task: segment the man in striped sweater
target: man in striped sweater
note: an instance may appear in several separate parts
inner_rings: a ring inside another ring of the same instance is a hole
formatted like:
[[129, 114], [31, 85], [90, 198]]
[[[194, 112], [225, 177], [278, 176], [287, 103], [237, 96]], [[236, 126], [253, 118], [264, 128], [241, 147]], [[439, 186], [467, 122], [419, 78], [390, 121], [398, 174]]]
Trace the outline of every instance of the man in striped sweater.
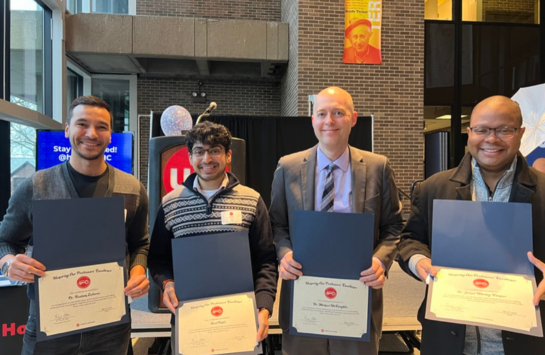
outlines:
[[[181, 186], [164, 197], [156, 218], [151, 239], [148, 266], [153, 280], [163, 292], [163, 302], [174, 314], [179, 302], [175, 292], [173, 271], [171, 239], [215, 233], [248, 231], [250, 249], [259, 324], [257, 341], [265, 339], [268, 332], [268, 319], [271, 314], [276, 292], [276, 285], [278, 276], [276, 256], [267, 208], [258, 192], [241, 184], [233, 174], [224, 170], [231, 161], [231, 134], [224, 126], [206, 121], [197, 125], [188, 133], [186, 142], [189, 153], [189, 158], [195, 172], [188, 177]], [[224, 214], [232, 212], [236, 218], [221, 218]]]

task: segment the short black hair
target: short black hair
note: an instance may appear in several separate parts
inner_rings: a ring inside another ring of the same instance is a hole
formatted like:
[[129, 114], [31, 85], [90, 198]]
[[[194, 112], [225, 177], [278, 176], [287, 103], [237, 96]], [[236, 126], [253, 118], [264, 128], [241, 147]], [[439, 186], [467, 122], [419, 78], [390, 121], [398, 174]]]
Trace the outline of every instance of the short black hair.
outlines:
[[191, 129], [187, 134], [186, 142], [188, 149], [191, 155], [193, 147], [196, 142], [212, 146], [220, 145], [224, 147], [226, 153], [230, 148], [232, 137], [231, 133], [225, 126], [208, 121], [206, 121], [198, 124]]
[[75, 108], [80, 105], [85, 105], [98, 107], [106, 109], [109, 113], [110, 117], [110, 129], [113, 125], [113, 118], [111, 113], [109, 104], [104, 101], [98, 97], [90, 95], [84, 95], [74, 99], [69, 108], [66, 121], [69, 125]]

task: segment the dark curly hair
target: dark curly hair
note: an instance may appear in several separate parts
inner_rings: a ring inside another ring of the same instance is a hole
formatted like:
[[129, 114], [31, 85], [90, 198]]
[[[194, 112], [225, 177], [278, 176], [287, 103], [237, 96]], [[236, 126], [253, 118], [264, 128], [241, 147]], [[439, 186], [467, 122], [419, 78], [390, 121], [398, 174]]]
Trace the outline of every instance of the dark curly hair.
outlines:
[[80, 105], [85, 105], [103, 108], [109, 112], [110, 118], [110, 128], [113, 124], [113, 120], [109, 104], [103, 100], [95, 96], [89, 95], [85, 95], [76, 98], [71, 104], [68, 111], [66, 122], [69, 125], [75, 108]]
[[194, 144], [197, 142], [211, 146], [222, 145], [227, 153], [229, 151], [232, 137], [230, 131], [225, 126], [208, 121], [205, 121], [195, 126], [187, 133], [186, 142], [189, 151], [191, 154]]

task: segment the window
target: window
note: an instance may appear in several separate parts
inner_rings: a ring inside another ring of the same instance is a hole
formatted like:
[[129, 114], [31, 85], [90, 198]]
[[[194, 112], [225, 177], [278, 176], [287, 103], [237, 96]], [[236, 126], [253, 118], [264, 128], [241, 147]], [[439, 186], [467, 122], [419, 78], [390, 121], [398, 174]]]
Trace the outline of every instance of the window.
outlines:
[[456, 6], [457, 1], [460, 1], [462, 6], [462, 21], [504, 22], [513, 23], [521, 23], [534, 24], [539, 23], [539, 0], [512, 0], [508, 1], [486, 0], [425, 0], [425, 20], [440, 20], [449, 21], [453, 20], [453, 7]]
[[425, 20], [445, 20], [449, 21], [453, 19], [452, 12], [452, 0], [425, 0]]
[[10, 101], [17, 104], [39, 112], [51, 117], [52, 111], [51, 50], [51, 11], [45, 9], [32, 0], [10, 1]]
[[82, 76], [77, 73], [68, 67], [67, 72], [67, 87], [66, 94], [67, 98], [66, 100], [67, 112], [70, 105], [73, 100], [78, 97], [84, 95], [83, 84], [84, 81]]
[[20, 182], [31, 175], [35, 172], [36, 132], [34, 128], [16, 123], [10, 123], [10, 161], [11, 169], [10, 173], [11, 189], [12, 194]]
[[80, 13], [92, 13], [115, 14], [121, 14], [136, 15], [136, 0], [67, 0], [67, 10], [73, 14]]

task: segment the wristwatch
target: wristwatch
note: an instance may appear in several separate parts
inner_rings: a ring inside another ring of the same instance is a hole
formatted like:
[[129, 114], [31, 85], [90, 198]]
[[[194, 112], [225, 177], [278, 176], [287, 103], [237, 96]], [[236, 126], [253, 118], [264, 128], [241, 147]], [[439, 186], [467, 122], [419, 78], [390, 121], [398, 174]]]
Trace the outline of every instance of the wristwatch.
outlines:
[[0, 273], [6, 277], [8, 277], [8, 271], [11, 264], [14, 260], [16, 258], [13, 258], [5, 262], [4, 263], [0, 271]]

